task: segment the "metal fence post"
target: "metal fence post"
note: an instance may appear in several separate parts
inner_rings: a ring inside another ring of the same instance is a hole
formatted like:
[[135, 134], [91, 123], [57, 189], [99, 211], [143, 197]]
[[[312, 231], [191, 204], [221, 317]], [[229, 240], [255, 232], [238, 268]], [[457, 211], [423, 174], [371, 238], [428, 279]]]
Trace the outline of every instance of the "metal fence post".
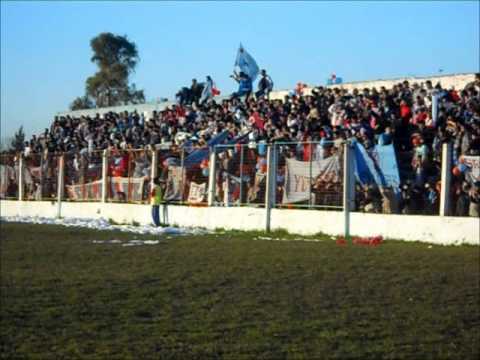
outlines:
[[309, 142], [309, 207], [313, 206], [312, 205], [312, 185], [313, 181], [312, 176], [312, 142]]
[[441, 176], [441, 183], [440, 206], [440, 216], [448, 216], [450, 208], [450, 194], [451, 176], [452, 154], [452, 148], [451, 144], [446, 143], [442, 145], [442, 153]]
[[272, 159], [272, 167], [273, 169], [271, 174], [272, 178], [271, 185], [271, 192], [270, 199], [271, 197], [270, 206], [273, 208], [277, 207], [276, 206], [277, 183], [278, 161], [277, 147], [276, 144], [272, 144], [273, 147], [273, 151], [271, 159]]
[[344, 144], [344, 151], [343, 158], [344, 156], [343, 176], [343, 201], [344, 223], [344, 236], [347, 241], [350, 237], [350, 216], [351, 190], [350, 192], [351, 184], [351, 179], [350, 181], [352, 167], [351, 162], [350, 144], [348, 142]]
[[150, 175], [151, 179], [150, 180], [150, 192], [148, 195], [148, 199], [150, 199], [150, 194], [153, 189], [154, 189], [155, 183], [154, 185], [154, 180], [158, 175], [158, 152], [155, 148], [152, 152], [151, 168]]
[[107, 194], [108, 174], [108, 151], [109, 150], [105, 149], [102, 154], [102, 193], [101, 202], [104, 203], [107, 201]]
[[24, 198], [24, 161], [23, 154], [19, 154], [18, 171], [19, 171], [18, 178], [18, 200], [23, 202]]
[[214, 206], [215, 198], [215, 194], [216, 188], [215, 190], [216, 180], [216, 147], [212, 147], [213, 151], [210, 152], [209, 165], [208, 191], [208, 206]]
[[180, 202], [182, 205], [184, 201], [185, 185], [185, 173], [184, 164], [185, 156], [185, 152], [184, 148], [182, 148], [181, 153], [181, 183], [180, 195], [181, 197]]
[[42, 151], [40, 157], [40, 198], [38, 199], [37, 196], [38, 194], [35, 195], [35, 200], [41, 200], [39, 201], [43, 200], [44, 184], [44, 159], [45, 151]]
[[64, 191], [64, 155], [62, 154], [58, 159], [58, 170], [57, 191], [57, 218], [61, 218], [61, 207]]
[[241, 206], [243, 202], [243, 191], [244, 191], [243, 187], [244, 179], [243, 181], [244, 176], [243, 172], [244, 162], [244, 144], [240, 145], [240, 167], [239, 172], [240, 180], [239, 199], [238, 206]]
[[265, 228], [266, 232], [270, 232], [271, 216], [271, 199], [273, 174], [272, 173], [274, 167], [272, 163], [272, 157], [271, 146], [270, 143], [267, 147], [267, 166], [265, 190]]

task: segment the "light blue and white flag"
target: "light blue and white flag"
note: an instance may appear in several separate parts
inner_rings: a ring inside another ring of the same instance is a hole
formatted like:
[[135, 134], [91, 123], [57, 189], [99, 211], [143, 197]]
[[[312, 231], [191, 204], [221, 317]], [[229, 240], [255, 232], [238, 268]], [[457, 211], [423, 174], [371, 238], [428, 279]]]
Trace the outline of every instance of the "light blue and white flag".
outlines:
[[247, 74], [250, 78], [252, 82], [256, 79], [259, 73], [259, 68], [254, 58], [243, 48], [242, 44], [240, 44], [234, 66], [236, 70], [239, 70]]

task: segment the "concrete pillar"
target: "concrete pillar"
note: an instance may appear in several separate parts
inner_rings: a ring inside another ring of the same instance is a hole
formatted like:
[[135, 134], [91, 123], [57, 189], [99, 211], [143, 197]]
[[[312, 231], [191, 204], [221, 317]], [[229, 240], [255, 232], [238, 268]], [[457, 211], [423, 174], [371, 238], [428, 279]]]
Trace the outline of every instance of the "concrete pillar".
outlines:
[[215, 190], [216, 180], [216, 151], [215, 146], [211, 152], [210, 151], [209, 165], [209, 169], [208, 190], [208, 206], [214, 206], [215, 197], [215, 193], [216, 189]]
[[102, 189], [101, 202], [104, 203], [107, 201], [107, 195], [108, 175], [108, 151], [109, 150], [105, 149], [102, 154]]
[[448, 216], [450, 209], [450, 193], [452, 162], [452, 148], [451, 144], [446, 143], [442, 145], [442, 153], [441, 176], [441, 183], [440, 206], [440, 216]]

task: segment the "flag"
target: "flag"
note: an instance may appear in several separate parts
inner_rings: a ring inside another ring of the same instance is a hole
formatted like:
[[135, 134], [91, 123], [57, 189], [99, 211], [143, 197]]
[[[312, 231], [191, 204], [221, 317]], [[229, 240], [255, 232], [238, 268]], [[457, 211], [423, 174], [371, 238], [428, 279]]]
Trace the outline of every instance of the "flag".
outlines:
[[259, 68], [254, 58], [245, 50], [241, 44], [240, 44], [235, 62], [234, 67], [247, 74], [250, 78], [252, 82], [256, 79], [259, 73]]

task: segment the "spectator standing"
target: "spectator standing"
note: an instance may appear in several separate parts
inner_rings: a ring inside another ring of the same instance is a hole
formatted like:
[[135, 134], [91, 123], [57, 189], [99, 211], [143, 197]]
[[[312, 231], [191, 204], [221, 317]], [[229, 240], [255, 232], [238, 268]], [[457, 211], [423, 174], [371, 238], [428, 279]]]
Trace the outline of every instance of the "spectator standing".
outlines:
[[202, 85], [198, 83], [196, 79], [192, 79], [192, 84], [190, 88], [190, 99], [189, 103], [195, 103], [198, 107], [200, 99], [202, 95], [203, 87]]
[[204, 84], [200, 100], [200, 105], [202, 105], [206, 103], [213, 98], [214, 94], [213, 92], [215, 87], [214, 83], [211, 77], [210, 76], [206, 76], [206, 81]]
[[269, 98], [269, 94], [273, 89], [273, 81], [269, 75], [267, 73], [265, 69], [261, 69], [261, 78], [259, 81], [258, 86], [258, 90], [255, 95], [257, 99], [260, 98], [264, 97]]
[[163, 214], [165, 214], [165, 210], [164, 193], [165, 183], [157, 176], [154, 180], [154, 187], [152, 191], [152, 219], [156, 227], [163, 225], [160, 221], [160, 205], [162, 204], [164, 205]]
[[251, 78], [245, 73], [241, 71], [238, 75], [235, 71], [231, 76], [239, 85], [238, 91], [236, 93], [232, 94], [232, 98], [239, 98], [243, 96], [245, 96], [245, 101], [248, 101], [252, 91], [252, 87], [253, 87]]

